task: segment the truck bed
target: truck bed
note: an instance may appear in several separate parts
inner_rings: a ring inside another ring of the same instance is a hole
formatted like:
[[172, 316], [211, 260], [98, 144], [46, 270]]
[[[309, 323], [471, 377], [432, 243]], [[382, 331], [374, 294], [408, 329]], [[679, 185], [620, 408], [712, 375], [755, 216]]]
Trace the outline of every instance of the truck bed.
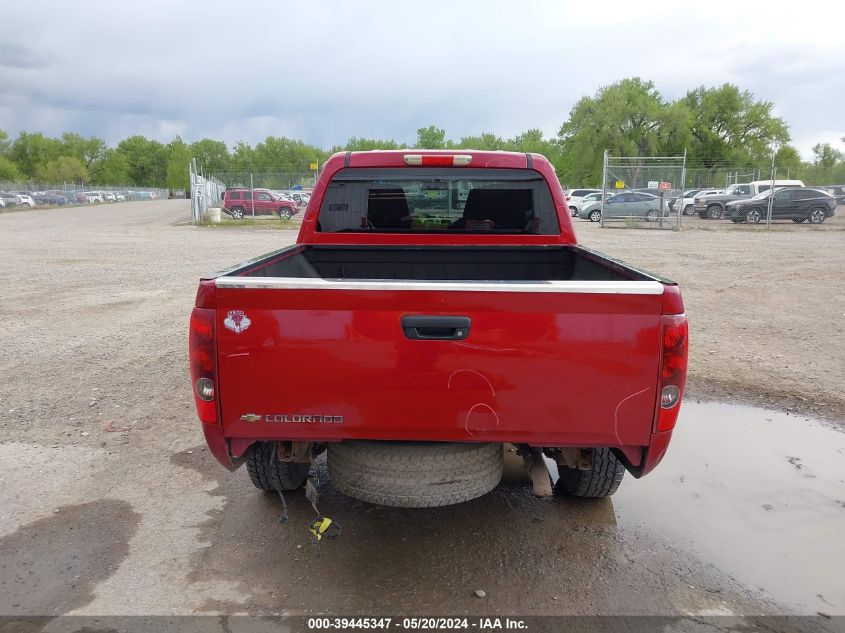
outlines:
[[[662, 295], [667, 282], [578, 246], [451, 247], [297, 245], [244, 264], [215, 277], [220, 383], [226, 386], [221, 405], [225, 437], [231, 438], [234, 455], [255, 439], [326, 441], [350, 439], [523, 442], [540, 446], [614, 446], [631, 449], [631, 461], [637, 460], [637, 447], [647, 445], [653, 429], [659, 360]], [[437, 327], [417, 338], [409, 335], [407, 317], [466, 319], [466, 336], [443, 340]], [[224, 321], [231, 314], [243, 313], [250, 321], [249, 328], [234, 333]]]
[[223, 272], [224, 277], [325, 279], [344, 280], [485, 281], [495, 282], [508, 281], [535, 282], [570, 281], [666, 281], [583, 247], [562, 245], [542, 246], [477, 247], [349, 246], [297, 245], [270, 254]]

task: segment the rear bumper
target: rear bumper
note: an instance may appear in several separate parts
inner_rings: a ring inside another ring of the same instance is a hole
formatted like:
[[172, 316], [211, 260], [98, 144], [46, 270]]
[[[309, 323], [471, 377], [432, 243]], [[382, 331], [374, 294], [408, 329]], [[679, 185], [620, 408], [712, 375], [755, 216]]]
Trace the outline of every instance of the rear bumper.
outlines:
[[206, 442], [210, 452], [217, 460], [220, 464], [230, 471], [234, 470], [241, 464], [233, 459], [230, 453], [230, 447], [229, 440], [224, 437], [223, 426], [214, 424], [202, 424], [203, 431]]
[[[209, 450], [221, 465], [229, 471], [234, 471], [242, 464], [251, 445], [259, 441], [291, 441], [290, 438], [280, 437], [242, 438], [225, 438], [222, 427], [215, 425], [203, 425], [204, 434]], [[672, 430], [653, 434], [649, 446], [608, 446], [614, 449], [623, 462], [626, 468], [634, 477], [639, 478], [648, 474], [658, 466], [666, 454], [672, 435]], [[548, 448], [564, 446], [579, 446], [577, 442], [565, 442], [561, 444], [514, 441], [494, 440], [499, 443], [527, 444], [541, 448]], [[582, 448], [599, 448], [604, 446], [593, 443], [589, 443]], [[441, 441], [456, 441], [445, 439]]]

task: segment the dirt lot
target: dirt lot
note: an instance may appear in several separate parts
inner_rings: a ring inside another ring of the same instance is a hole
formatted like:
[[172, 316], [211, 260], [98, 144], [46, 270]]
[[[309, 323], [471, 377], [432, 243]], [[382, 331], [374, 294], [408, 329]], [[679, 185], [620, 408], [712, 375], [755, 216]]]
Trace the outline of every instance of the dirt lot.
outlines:
[[770, 232], [763, 226], [737, 226], [730, 223], [684, 218], [684, 231], [666, 231], [599, 228], [597, 224], [574, 219], [579, 242], [678, 281], [681, 286], [691, 326], [691, 344], [689, 396], [729, 397], [766, 406], [774, 406], [840, 421], [845, 419], [845, 333], [845, 207], [840, 206], [837, 215], [818, 228], [786, 222], [774, 224]]
[[[818, 229], [792, 226], [771, 231], [725, 229], [672, 232], [612, 230], [577, 222], [583, 243], [676, 279], [682, 286], [693, 330], [690, 392], [669, 457], [656, 473], [641, 481], [626, 480], [615, 498], [594, 503], [534, 500], [517, 466], [495, 492], [468, 504], [424, 512], [372, 507], [336, 493], [320, 463], [317, 469], [322, 509], [345, 527], [341, 538], [323, 545], [319, 558], [309, 544], [305, 527], [311, 515], [303, 497], [291, 495], [291, 522], [278, 525], [279, 501], [254, 491], [243, 472], [223, 472], [203, 448], [187, 378], [187, 321], [198, 276], [294, 241], [295, 232], [261, 228], [190, 227], [186, 201], [161, 201], [0, 215], [0, 305], [4, 319], [0, 347], [0, 614], [381, 613], [664, 614], [845, 613], [841, 535], [845, 530], [842, 429], [794, 415], [801, 411], [844, 421], [845, 343], [843, 339], [845, 236], [838, 221]], [[793, 414], [694, 401], [708, 398], [789, 407]]]

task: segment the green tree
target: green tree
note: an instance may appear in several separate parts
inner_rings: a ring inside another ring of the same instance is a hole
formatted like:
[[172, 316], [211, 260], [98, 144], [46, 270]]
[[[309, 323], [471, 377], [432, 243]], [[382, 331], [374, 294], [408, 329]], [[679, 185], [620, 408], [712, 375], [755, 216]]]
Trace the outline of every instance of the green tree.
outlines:
[[688, 156], [692, 161], [711, 168], [724, 164], [750, 164], [771, 155], [774, 144], [786, 144], [790, 139], [788, 128], [783, 120], [773, 115], [773, 104], [765, 101], [756, 101], [750, 91], [742, 91], [735, 85], [725, 84], [715, 88], [700, 87], [687, 93], [682, 100], [691, 114], [690, 135], [692, 139]]
[[196, 159], [197, 165], [202, 168], [205, 172], [221, 172], [231, 168], [231, 156], [225, 143], [221, 141], [205, 138], [191, 144], [189, 148], [193, 158]]
[[4, 130], [0, 130], [0, 156], [8, 156], [11, 148], [11, 142], [8, 133]]
[[475, 136], [462, 137], [458, 142], [453, 144], [456, 148], [463, 149], [472, 149], [494, 151], [507, 149], [507, 142], [493, 133], [483, 132], [479, 135]]
[[85, 165], [89, 172], [96, 161], [102, 160], [107, 149], [106, 143], [102, 139], [95, 137], [84, 137], [76, 133], [63, 133], [61, 139], [61, 154], [64, 156], [72, 156], [81, 160]]
[[20, 174], [16, 165], [8, 158], [6, 156], [0, 155], [0, 181], [13, 182], [19, 180]]
[[366, 151], [376, 149], [380, 149], [393, 150], [402, 148], [399, 143], [393, 140], [383, 140], [364, 138], [352, 137], [342, 146], [335, 146], [332, 151]]
[[540, 129], [530, 129], [506, 141], [504, 149], [521, 152], [541, 154], [548, 158], [557, 171], [561, 171], [564, 166], [562, 149], [559, 143], [556, 139], [545, 139]]
[[[802, 163], [800, 155], [797, 149], [789, 145], [783, 145], [777, 151], [775, 157], [775, 164], [777, 169], [777, 173], [780, 178], [798, 178], [802, 167]], [[768, 175], [771, 168], [770, 163], [760, 168], [761, 173]]]
[[117, 149], [126, 159], [128, 176], [131, 184], [137, 186], [165, 187], [166, 183], [166, 178], [168, 155], [167, 149], [163, 144], [140, 135], [136, 135], [123, 140], [118, 144]]
[[845, 156], [841, 151], [836, 149], [829, 143], [817, 143], [812, 149], [814, 156], [813, 163], [822, 170], [826, 171], [831, 169], [838, 163], [844, 160]]
[[8, 157], [14, 162], [22, 174], [29, 177], [34, 177], [38, 169], [50, 161], [60, 156], [62, 147], [59, 140], [47, 137], [40, 133], [33, 133], [21, 132], [12, 144]]
[[114, 149], [107, 149], [102, 158], [92, 165], [88, 173], [92, 183], [105, 185], [120, 186], [130, 184], [128, 160], [124, 154]]
[[255, 149], [249, 144], [243, 141], [240, 141], [236, 143], [231, 160], [231, 168], [235, 174], [239, 175], [242, 180], [242, 174], [246, 174], [246, 180], [238, 183], [234, 182], [226, 183], [232, 185], [249, 185], [249, 174], [259, 170]]
[[188, 173], [192, 155], [191, 148], [183, 142], [181, 138], [177, 136], [172, 142], [167, 145], [168, 153], [168, 158], [166, 180], [167, 187], [172, 190], [177, 189], [187, 190], [190, 186]]
[[603, 154], [605, 149], [618, 156], [651, 156], [660, 155], [665, 136], [661, 128], [667, 118], [667, 106], [652, 82], [635, 77], [622, 80], [600, 89], [595, 96], [581, 98], [571, 110], [568, 120], [561, 127], [559, 135], [562, 150], [566, 157], [562, 163], [565, 179], [573, 182], [596, 184], [602, 179]]
[[446, 147], [445, 130], [432, 125], [425, 128], [419, 128], [417, 131], [417, 141], [413, 147], [423, 149], [441, 149]]
[[87, 181], [88, 177], [88, 171], [84, 163], [79, 158], [71, 156], [61, 156], [57, 158], [49, 161], [44, 165], [38, 168], [36, 175], [37, 179], [43, 183], [48, 184], [71, 183], [81, 184]]

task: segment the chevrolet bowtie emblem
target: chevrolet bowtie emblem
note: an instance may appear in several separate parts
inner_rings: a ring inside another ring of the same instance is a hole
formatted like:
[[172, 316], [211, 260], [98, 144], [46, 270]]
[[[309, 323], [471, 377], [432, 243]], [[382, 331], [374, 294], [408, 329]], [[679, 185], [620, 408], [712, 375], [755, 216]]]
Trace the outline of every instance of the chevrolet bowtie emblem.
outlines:
[[261, 420], [262, 416], [252, 413], [241, 415], [240, 419], [241, 421], [250, 422], [256, 422]]

